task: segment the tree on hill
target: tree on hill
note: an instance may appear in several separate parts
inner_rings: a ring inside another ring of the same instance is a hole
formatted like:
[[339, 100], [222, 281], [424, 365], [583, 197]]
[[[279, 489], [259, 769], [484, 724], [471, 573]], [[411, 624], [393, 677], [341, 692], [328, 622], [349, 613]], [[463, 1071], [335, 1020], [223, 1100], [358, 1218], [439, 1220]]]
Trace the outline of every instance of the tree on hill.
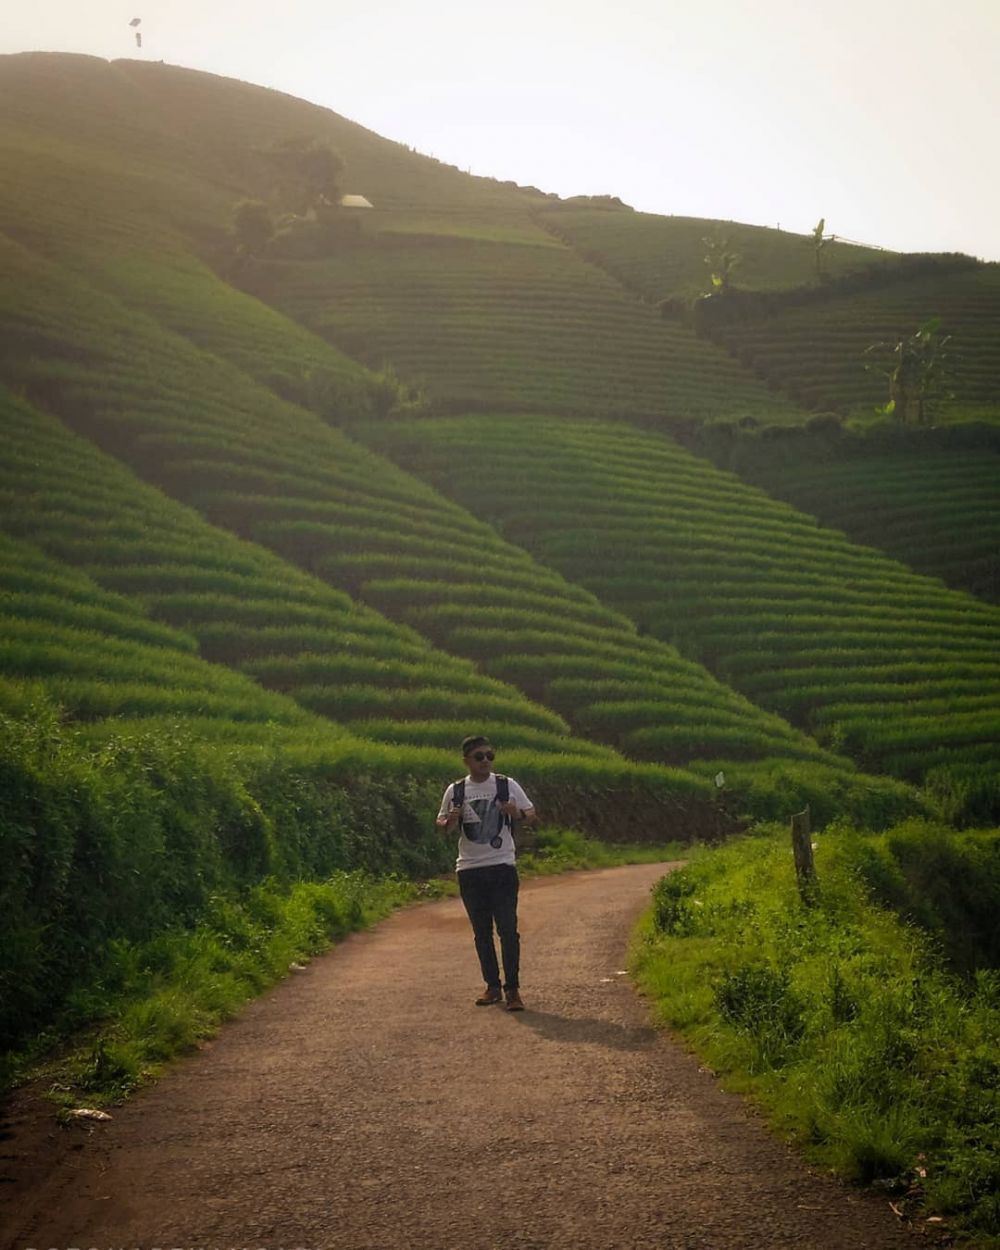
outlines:
[[275, 225], [268, 206], [262, 200], [244, 199], [235, 204], [232, 211], [232, 229], [236, 240], [237, 252], [241, 258], [251, 258], [260, 255], [275, 233]]
[[329, 145], [309, 136], [294, 136], [275, 142], [260, 150], [270, 169], [273, 180], [272, 191], [273, 197], [280, 208], [299, 215], [336, 205], [341, 195], [341, 180], [344, 168], [344, 161]]
[[941, 334], [941, 318], [932, 318], [921, 325], [915, 333], [893, 342], [886, 341], [871, 345], [865, 352], [874, 358], [865, 368], [886, 376], [889, 384], [888, 402], [878, 410], [882, 415], [891, 416], [906, 424], [913, 416], [917, 423], [923, 423], [932, 415], [937, 404], [945, 395], [947, 358], [945, 349], [951, 337]]

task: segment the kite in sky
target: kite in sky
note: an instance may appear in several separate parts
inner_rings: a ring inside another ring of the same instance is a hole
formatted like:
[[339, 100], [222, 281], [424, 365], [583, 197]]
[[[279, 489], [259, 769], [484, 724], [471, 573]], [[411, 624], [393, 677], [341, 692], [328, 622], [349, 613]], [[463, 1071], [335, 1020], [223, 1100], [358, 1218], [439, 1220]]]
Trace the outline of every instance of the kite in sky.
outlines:
[[135, 40], [137, 48], [142, 48], [142, 33], [137, 29], [141, 23], [142, 18], [136, 17], [129, 22], [129, 26], [135, 29]]

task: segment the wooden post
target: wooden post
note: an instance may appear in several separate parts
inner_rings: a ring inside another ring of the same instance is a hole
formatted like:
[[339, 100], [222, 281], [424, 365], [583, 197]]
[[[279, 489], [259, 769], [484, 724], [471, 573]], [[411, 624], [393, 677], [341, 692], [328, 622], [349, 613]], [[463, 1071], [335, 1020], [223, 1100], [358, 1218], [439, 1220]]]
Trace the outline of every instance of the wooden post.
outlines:
[[817, 881], [811, 842], [810, 811], [808, 804], [802, 812], [794, 814], [791, 818], [791, 833], [799, 892], [804, 903], [811, 904], [815, 899]]

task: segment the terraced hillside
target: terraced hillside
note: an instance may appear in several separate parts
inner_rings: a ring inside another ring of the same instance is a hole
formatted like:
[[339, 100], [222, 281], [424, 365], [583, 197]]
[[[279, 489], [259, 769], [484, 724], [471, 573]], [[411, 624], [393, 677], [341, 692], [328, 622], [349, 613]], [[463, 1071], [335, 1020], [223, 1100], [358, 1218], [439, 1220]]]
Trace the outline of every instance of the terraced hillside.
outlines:
[[[610, 423], [497, 416], [490, 420], [490, 441], [479, 439], [474, 417], [366, 430], [369, 438], [492, 522], [508, 537], [631, 617], [645, 632], [674, 643], [760, 704], [789, 718], [870, 768], [919, 781], [941, 767], [963, 777], [994, 774], [1000, 755], [1000, 611], [911, 572], [873, 550], [859, 546], [688, 453], [663, 436]], [[516, 455], [502, 492], [485, 496], [475, 488], [497, 438]], [[448, 470], [460, 455], [466, 471], [457, 476]]]
[[[85, 574], [47, 557], [31, 543], [1, 534], [0, 539], [0, 709], [16, 713], [30, 706], [33, 692], [43, 690], [78, 720], [95, 720], [113, 716], [135, 718], [167, 716], [205, 720], [209, 732], [223, 729], [238, 737], [241, 730], [300, 727], [316, 731], [314, 719], [289, 700], [265, 691], [252, 681], [202, 659], [191, 636], [149, 619], [131, 599], [107, 592]], [[331, 724], [330, 739], [338, 733]]]
[[[645, 299], [655, 302], [672, 297], [694, 297], [710, 289], [705, 240], [716, 235], [729, 240], [729, 248], [741, 257], [732, 280], [743, 289], [772, 291], [819, 283], [812, 237], [733, 222], [709, 222], [702, 219], [542, 204], [537, 215], [539, 223]], [[822, 250], [823, 272], [836, 277], [875, 265], [893, 268], [896, 258], [894, 253], [828, 240]]]
[[[453, 747], [456, 725], [488, 723], [509, 745], [544, 752], [614, 758], [612, 752], [569, 735], [564, 720], [502, 683], [479, 674], [471, 664], [434, 648], [413, 631], [396, 625], [251, 543], [243, 543], [137, 481], [131, 473], [54, 420], [0, 392], [0, 423], [6, 452], [0, 474], [0, 526], [87, 575], [106, 592], [116, 592], [138, 617], [144, 631], [168, 633], [152, 620], [178, 627], [185, 648], [215, 663], [203, 666], [221, 682], [226, 664], [250, 680], [235, 685], [259, 697], [264, 722], [271, 704], [258, 686], [284, 694], [305, 708], [351, 726], [360, 736], [428, 746]], [[75, 716], [93, 714], [81, 691], [53, 691]], [[97, 683], [92, 697], [125, 698], [126, 693]], [[150, 710], [140, 690], [123, 710]], [[272, 720], [288, 719], [291, 710], [279, 700]]]
[[[146, 63], [117, 63], [27, 56], [6, 59], [0, 79], [6, 174], [0, 181], [0, 227], [20, 240], [76, 264], [119, 264], [120, 244], [146, 230], [139, 252], [155, 240], [182, 235], [208, 253], [223, 244], [232, 204], [241, 196], [265, 193], [268, 174], [262, 151], [271, 142], [306, 132], [332, 144], [345, 159], [350, 187], [376, 202], [376, 211], [346, 254], [323, 261], [261, 261], [240, 280], [376, 367], [389, 358], [406, 377], [427, 383], [436, 401], [464, 405], [475, 402], [623, 410], [643, 416], [781, 412], [786, 406], [714, 346], [678, 326], [669, 326], [532, 222], [531, 209], [546, 197], [465, 175], [401, 148], [329, 113], [262, 89]], [[203, 117], [214, 119], [207, 135]]]
[[[1, 175], [3, 379], [215, 526], [227, 528], [257, 547], [226, 550], [249, 581], [230, 584], [220, 605], [194, 602], [214, 576], [183, 564], [166, 541], [147, 570], [107, 569], [108, 579], [197, 632], [203, 649], [373, 737], [428, 746], [454, 741], [454, 714], [496, 696], [498, 714], [522, 743], [550, 750], [572, 729], [607, 746], [579, 747], [595, 758], [613, 745], [639, 758], [709, 769], [720, 763], [791, 763], [849, 773], [845, 762], [711, 677], [660, 640], [641, 636], [612, 596], [605, 603], [496, 535], [491, 527], [327, 424], [371, 418], [372, 377], [328, 338], [377, 364], [388, 350], [404, 376], [438, 374], [437, 399], [468, 403], [623, 412], [641, 418], [760, 414], [797, 421], [725, 354], [663, 321], [539, 224], [545, 196], [459, 175], [288, 97], [166, 67], [29, 57], [9, 59], [0, 75], [5, 161]], [[234, 267], [223, 246], [231, 202], [266, 183], [265, 145], [303, 127], [335, 144], [346, 158], [352, 185], [379, 205], [350, 246], [320, 259], [266, 259]], [[263, 605], [272, 572], [284, 598], [329, 612], [321, 627], [351, 638], [352, 655], [313, 652], [309, 629], [278, 636], [267, 617], [236, 603], [241, 588]], [[221, 279], [213, 266], [274, 302], [272, 309]], [[374, 698], [374, 656], [395, 655], [378, 673], [386, 698]], [[99, 570], [93, 547], [75, 549], [84, 566]], [[168, 588], [156, 588], [171, 561], [181, 570]], [[320, 335], [294, 323], [288, 309]]]
[[[211, 570], [195, 569], [179, 552], [190, 543], [184, 532], [142, 555], [150, 567], [98, 570], [108, 583], [144, 597], [153, 610], [184, 622], [208, 651], [367, 736], [432, 746], [454, 743], [456, 716], [484, 716], [500, 740], [580, 752], [586, 747], [556, 740], [568, 721], [578, 733], [619, 747], [633, 757], [674, 765], [753, 760], [814, 766], [845, 772], [846, 764], [720, 684], [664, 644], [638, 637], [633, 624], [499, 539], [487, 525], [312, 416], [262, 390], [226, 362], [19, 248], [10, 248], [6, 265], [31, 298], [2, 301], [8, 343], [36, 324], [78, 362], [71, 371], [40, 361], [6, 358], [3, 369], [30, 392], [40, 392], [81, 431], [89, 432], [150, 479], [224, 525], [371, 604], [404, 627], [397, 630], [331, 595], [262, 552], [211, 536]], [[605, 681], [627, 688], [633, 697], [621, 707], [607, 708]], [[287, 601], [296, 617], [306, 607], [299, 630], [273, 628]], [[56, 550], [98, 560], [100, 544], [63, 545]], [[547, 708], [530, 707], [500, 680], [546, 701]], [[145, 379], [152, 366], [171, 380], [151, 394]], [[323, 630], [338, 653], [321, 650]], [[86, 304], [86, 323], [72, 312]], [[432, 652], [423, 637], [447, 650]]]
[[745, 365], [800, 404], [848, 413], [870, 409], [888, 398], [886, 379], [864, 368], [871, 359], [864, 354], [869, 345], [909, 335], [930, 318], [940, 317], [943, 333], [952, 336], [947, 348], [947, 389], [952, 398], [942, 405], [946, 415], [996, 420], [1000, 412], [996, 380], [1000, 371], [1000, 264], [901, 283], [882, 289], [851, 295], [765, 317], [725, 325], [714, 332]]
[[[0, 59], [0, 749], [0, 863], [18, 870], [0, 874], [0, 1054], [63, 1020], [71, 1030], [102, 1012], [106, 987], [168, 985], [137, 1008], [145, 1038], [180, 1037], [172, 988], [198, 966], [214, 1004], [229, 953], [270, 950], [271, 976], [289, 967], [285, 938], [268, 948], [275, 924], [323, 936], [362, 913], [355, 889], [328, 884], [343, 869], [422, 876], [445, 869], [454, 851], [429, 818], [465, 731], [489, 732], [552, 822], [609, 838], [720, 837], [752, 817], [783, 819], [808, 801], [818, 824], [838, 816], [874, 828], [945, 802], [959, 821], [995, 812], [1000, 672], [997, 608], [927, 580], [681, 450], [662, 431], [738, 444], [734, 428], [758, 429], [761, 447], [805, 448], [805, 410], [773, 391], [736, 354], [658, 316], [651, 299], [692, 289], [690, 242], [716, 225], [573, 209], [538, 191], [469, 177], [290, 96], [163, 65], [41, 55]], [[824, 516], [988, 590], [996, 512], [986, 457], [961, 459], [953, 448], [935, 476], [887, 453], [800, 473], [803, 495]], [[230, 227], [234, 202], [260, 196], [278, 206], [273, 146], [304, 137], [332, 145], [345, 159], [344, 189], [375, 201], [365, 217], [286, 216], [261, 255], [238, 248]], [[809, 282], [812, 257], [800, 238], [751, 229], [734, 236], [749, 285], [772, 291]], [[428, 388], [429, 405], [414, 404], [383, 363]], [[830, 269], [868, 264], [869, 255], [831, 246]], [[758, 467], [774, 494], [784, 490], [777, 456]], [[643, 270], [638, 252], [662, 237], [665, 254]], [[96, 1049], [91, 1066], [111, 1068], [122, 1051]], [[978, 542], [953, 543], [961, 524]]]
[[495, 407], [568, 412], [618, 413], [654, 420], [745, 414], [789, 419], [789, 406], [773, 396], [714, 345], [700, 340], [682, 325], [662, 321], [598, 269], [581, 261], [568, 249], [528, 241], [510, 243], [386, 232], [359, 243], [341, 256], [320, 261], [263, 260], [246, 279], [248, 289], [375, 368], [389, 359], [406, 378], [423, 383], [436, 405], [450, 408]]
[[865, 439], [790, 439], [779, 449], [775, 440], [742, 455], [738, 444], [725, 450], [723, 459], [732, 461], [742, 477], [848, 534], [854, 541], [879, 548], [913, 569], [994, 602], [1000, 602], [1000, 438], [985, 439], [983, 433], [961, 439], [957, 428], [911, 436], [909, 448], [882, 444], [870, 435]]

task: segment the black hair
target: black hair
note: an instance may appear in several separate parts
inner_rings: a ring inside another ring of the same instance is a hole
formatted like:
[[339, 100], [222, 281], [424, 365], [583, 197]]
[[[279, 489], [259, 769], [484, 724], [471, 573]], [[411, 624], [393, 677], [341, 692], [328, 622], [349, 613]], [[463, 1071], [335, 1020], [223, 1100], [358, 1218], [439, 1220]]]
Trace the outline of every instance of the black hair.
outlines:
[[491, 745], [490, 741], [487, 737], [480, 735], [474, 735], [465, 738], [462, 743], [462, 752], [463, 758], [466, 757], [477, 748]]

